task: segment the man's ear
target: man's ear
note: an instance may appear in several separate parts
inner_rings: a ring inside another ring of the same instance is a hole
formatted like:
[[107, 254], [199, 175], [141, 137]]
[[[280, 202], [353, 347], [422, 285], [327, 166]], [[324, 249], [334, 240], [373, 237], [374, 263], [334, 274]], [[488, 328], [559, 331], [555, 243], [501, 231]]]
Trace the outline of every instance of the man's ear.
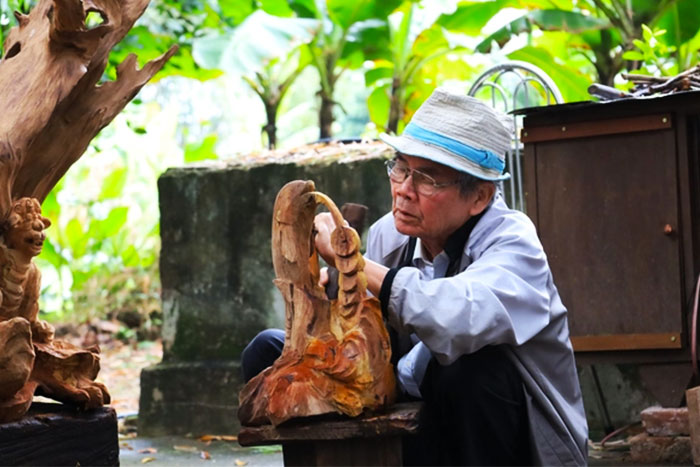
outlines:
[[474, 197], [474, 201], [470, 209], [470, 215], [475, 216], [484, 211], [491, 201], [495, 193], [496, 188], [494, 182], [484, 182], [479, 184], [472, 195]]

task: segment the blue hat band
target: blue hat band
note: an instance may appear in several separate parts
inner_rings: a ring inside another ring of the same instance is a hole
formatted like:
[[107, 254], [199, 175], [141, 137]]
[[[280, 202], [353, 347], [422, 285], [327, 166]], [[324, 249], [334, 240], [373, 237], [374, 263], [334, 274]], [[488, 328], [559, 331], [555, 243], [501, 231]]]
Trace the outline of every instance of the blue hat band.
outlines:
[[498, 157], [495, 153], [485, 150], [477, 149], [471, 146], [440, 134], [426, 129], [412, 122], [410, 122], [404, 129], [403, 134], [422, 141], [445, 149], [456, 155], [463, 157], [484, 168], [498, 171], [498, 173], [502, 173], [505, 168], [505, 161]]

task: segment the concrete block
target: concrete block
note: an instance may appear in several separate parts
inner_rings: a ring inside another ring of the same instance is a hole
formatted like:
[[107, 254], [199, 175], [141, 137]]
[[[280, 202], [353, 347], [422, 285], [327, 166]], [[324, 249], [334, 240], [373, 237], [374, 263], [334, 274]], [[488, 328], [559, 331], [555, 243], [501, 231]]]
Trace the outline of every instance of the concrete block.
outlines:
[[162, 245], [160, 263], [164, 320], [163, 331], [164, 361], [194, 361], [238, 358], [245, 345], [260, 331], [268, 327], [280, 327], [283, 323], [283, 302], [272, 282], [274, 278], [270, 250], [272, 208], [279, 189], [290, 180], [303, 179], [315, 181], [317, 189], [326, 193], [340, 206], [346, 202], [355, 202], [369, 206], [368, 223], [372, 222], [391, 209], [390, 187], [381, 156], [344, 163], [299, 165], [293, 164], [271, 164], [249, 168], [218, 163], [200, 166], [168, 169], [159, 179]]
[[139, 406], [138, 431], [140, 436], [223, 434], [236, 434], [240, 428], [237, 417], [238, 403], [238, 393], [243, 384], [238, 361], [209, 361], [201, 362], [162, 363], [143, 369], [141, 375], [141, 389]]

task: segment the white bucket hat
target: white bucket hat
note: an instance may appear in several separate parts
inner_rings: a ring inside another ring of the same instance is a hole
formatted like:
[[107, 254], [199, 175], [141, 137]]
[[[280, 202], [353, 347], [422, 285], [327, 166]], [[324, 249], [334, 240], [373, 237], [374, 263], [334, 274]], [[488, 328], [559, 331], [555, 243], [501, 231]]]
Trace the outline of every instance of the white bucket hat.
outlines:
[[437, 88], [416, 112], [400, 136], [393, 136], [382, 133], [379, 138], [401, 153], [434, 161], [462, 172], [466, 172], [480, 179], [495, 181], [508, 179], [511, 175], [505, 172], [505, 154], [511, 147], [513, 124], [511, 118], [495, 110], [478, 99], [469, 96], [453, 93], [443, 88]]

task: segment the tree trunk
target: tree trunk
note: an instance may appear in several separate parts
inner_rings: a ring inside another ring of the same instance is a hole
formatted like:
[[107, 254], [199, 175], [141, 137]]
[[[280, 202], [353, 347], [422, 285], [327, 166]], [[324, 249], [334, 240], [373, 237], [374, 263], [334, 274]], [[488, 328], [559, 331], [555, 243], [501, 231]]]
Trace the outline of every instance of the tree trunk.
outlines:
[[392, 86], [390, 100], [389, 120], [387, 126], [387, 132], [391, 134], [397, 134], [398, 130], [398, 123], [402, 116], [402, 103], [401, 94], [403, 90], [401, 86], [400, 78], [395, 77], [392, 82]]
[[267, 118], [267, 122], [263, 129], [268, 137], [268, 149], [275, 149], [277, 141], [276, 130], [276, 118], [279, 105], [279, 101], [274, 102], [265, 102], [265, 109]]
[[334, 121], [333, 111], [335, 104], [332, 95], [328, 96], [321, 90], [321, 105], [319, 115], [320, 139], [323, 140], [328, 139], [332, 137], [332, 125]]
[[[52, 327], [37, 318], [41, 275], [31, 259], [41, 252], [44, 238], [43, 230], [51, 224], [41, 213], [40, 203], [70, 167], [84, 152], [92, 138], [115, 117], [176, 50], [172, 49], [140, 70], [133, 54], [117, 67], [117, 80], [96, 85], [103, 75], [110, 51], [126, 34], [148, 5], [148, 0], [41, 0], [28, 15], [15, 14], [20, 24], [11, 30], [4, 45], [5, 54], [0, 66], [0, 225], [0, 336], [6, 336], [0, 342], [0, 388], [21, 387], [11, 394], [0, 393], [0, 422], [12, 420], [22, 416], [35, 392], [84, 408], [97, 407], [109, 401], [109, 393], [104, 386], [94, 381], [99, 369], [99, 349], [79, 349], [65, 342], [54, 340]], [[85, 21], [88, 12], [97, 12], [102, 18], [102, 24], [92, 29], [87, 28]]]
[[[395, 383], [389, 337], [383, 322], [378, 299], [366, 297], [367, 280], [363, 271], [364, 261], [360, 251], [360, 240], [356, 230], [343, 225], [343, 218], [334, 203], [323, 194], [315, 192], [313, 182], [293, 181], [284, 186], [278, 195], [275, 204], [272, 231], [272, 253], [277, 285], [286, 303], [285, 342], [281, 356], [273, 365], [249, 381], [240, 393], [239, 418], [243, 425], [279, 424], [291, 418], [333, 413], [356, 416], [366, 409], [378, 409], [390, 405], [395, 400]], [[330, 301], [319, 284], [318, 256], [313, 246], [312, 227], [318, 203], [324, 203], [332, 213], [336, 227], [330, 236], [339, 275], [338, 299]]]

